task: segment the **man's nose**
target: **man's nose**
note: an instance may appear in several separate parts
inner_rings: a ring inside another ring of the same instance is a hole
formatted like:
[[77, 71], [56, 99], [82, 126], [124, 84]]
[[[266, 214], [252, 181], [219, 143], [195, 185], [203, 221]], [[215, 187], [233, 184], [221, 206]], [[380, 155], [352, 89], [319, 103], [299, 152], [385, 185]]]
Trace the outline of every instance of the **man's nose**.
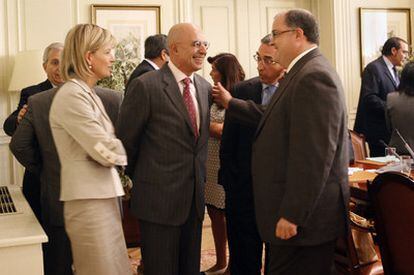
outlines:
[[207, 53], [207, 45], [206, 47], [203, 43], [199, 48], [199, 52], [203, 53]]

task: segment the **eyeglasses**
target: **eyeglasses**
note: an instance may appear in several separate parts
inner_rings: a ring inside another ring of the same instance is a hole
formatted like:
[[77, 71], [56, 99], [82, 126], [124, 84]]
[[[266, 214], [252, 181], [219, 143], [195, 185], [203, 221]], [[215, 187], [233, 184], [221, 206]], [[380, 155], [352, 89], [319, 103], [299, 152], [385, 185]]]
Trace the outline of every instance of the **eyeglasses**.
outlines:
[[412, 53], [408, 52], [410, 51], [404, 51], [403, 49], [403, 54], [407, 57], [409, 58], [412, 57]]
[[197, 41], [193, 41], [192, 46], [197, 48], [201, 48], [203, 45], [205, 49], [208, 49], [210, 45], [211, 44], [207, 41], [201, 41], [195, 40]]
[[292, 32], [297, 30], [295, 29], [291, 29], [287, 30], [281, 31], [272, 30], [271, 33], [273, 37], [274, 38], [288, 32]]
[[277, 62], [272, 59], [273, 58], [265, 57], [263, 58], [261, 57], [257, 54], [256, 53], [253, 57], [257, 63], [260, 63], [262, 61], [267, 65], [273, 65], [277, 63]]

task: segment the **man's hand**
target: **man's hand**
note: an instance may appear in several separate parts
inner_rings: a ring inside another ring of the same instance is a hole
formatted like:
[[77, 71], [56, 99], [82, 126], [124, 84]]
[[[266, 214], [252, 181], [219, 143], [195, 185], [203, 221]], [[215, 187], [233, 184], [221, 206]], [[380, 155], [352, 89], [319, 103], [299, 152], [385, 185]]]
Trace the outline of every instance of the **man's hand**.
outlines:
[[210, 137], [213, 137], [217, 139], [221, 139], [222, 134], [223, 130], [223, 123], [211, 122], [210, 123], [209, 131], [210, 133]]
[[228, 108], [229, 101], [233, 98], [232, 97], [229, 91], [228, 91], [222, 86], [220, 82], [217, 83], [217, 84], [213, 86], [212, 93], [213, 98], [216, 103], [222, 106], [226, 109]]
[[28, 105], [26, 103], [19, 112], [17, 118], [17, 123], [21, 123], [20, 122], [24, 116], [26, 114]]
[[290, 222], [283, 218], [280, 218], [276, 225], [275, 233], [276, 237], [281, 239], [286, 240], [291, 238], [297, 235], [297, 225], [294, 224]]

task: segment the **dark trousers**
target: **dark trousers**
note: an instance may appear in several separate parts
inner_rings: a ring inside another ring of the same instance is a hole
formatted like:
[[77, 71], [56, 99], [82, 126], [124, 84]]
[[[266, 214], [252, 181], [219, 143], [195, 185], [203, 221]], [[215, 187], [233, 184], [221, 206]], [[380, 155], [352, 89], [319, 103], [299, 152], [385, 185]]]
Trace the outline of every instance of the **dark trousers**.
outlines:
[[72, 256], [70, 242], [66, 233], [64, 226], [55, 226], [44, 223], [43, 227], [48, 237], [48, 242], [43, 245], [44, 257], [44, 263], [45, 275], [72, 275], [72, 265], [73, 261]]
[[375, 157], [384, 156], [385, 154], [385, 146], [380, 144], [377, 142], [368, 142], [370, 152], [369, 153], [370, 157]]
[[227, 230], [230, 258], [230, 271], [232, 275], [250, 275], [261, 274], [263, 243], [260, 237], [257, 229], [253, 203], [253, 198], [251, 194], [242, 193], [240, 194], [233, 194], [230, 190], [226, 191], [226, 214]]
[[185, 223], [179, 226], [175, 226], [151, 223], [143, 220], [139, 220], [142, 237], [142, 245], [141, 249], [145, 266], [145, 275], [198, 275], [200, 272], [201, 236], [202, 222], [198, 217], [196, 211], [194, 201], [193, 202], [189, 215]]
[[42, 216], [41, 212], [40, 191], [40, 180], [38, 175], [29, 171], [26, 169], [24, 173], [24, 175], [22, 187], [22, 191], [31, 208], [39, 222], [42, 223], [41, 220], [41, 216]]
[[328, 275], [332, 273], [334, 251], [336, 240], [313, 246], [294, 246], [272, 245], [270, 247], [269, 275]]

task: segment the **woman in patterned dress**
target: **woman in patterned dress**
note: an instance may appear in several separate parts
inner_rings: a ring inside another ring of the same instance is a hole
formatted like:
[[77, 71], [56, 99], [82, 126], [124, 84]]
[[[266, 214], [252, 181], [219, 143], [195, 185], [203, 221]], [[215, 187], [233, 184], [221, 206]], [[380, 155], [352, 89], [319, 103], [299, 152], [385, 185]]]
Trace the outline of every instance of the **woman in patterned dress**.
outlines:
[[[207, 179], [205, 189], [205, 197], [208, 213], [210, 218], [216, 253], [216, 264], [204, 272], [207, 274], [225, 274], [227, 266], [226, 245], [227, 240], [225, 216], [225, 195], [223, 187], [220, 183], [218, 178], [219, 162], [219, 152], [220, 142], [223, 126], [225, 111], [223, 107], [213, 103], [210, 113], [210, 136], [208, 148], [207, 171]], [[215, 83], [220, 82], [230, 92], [234, 85], [244, 79], [245, 75], [243, 69], [235, 56], [229, 53], [222, 53], [207, 59], [212, 66], [210, 75]]]

